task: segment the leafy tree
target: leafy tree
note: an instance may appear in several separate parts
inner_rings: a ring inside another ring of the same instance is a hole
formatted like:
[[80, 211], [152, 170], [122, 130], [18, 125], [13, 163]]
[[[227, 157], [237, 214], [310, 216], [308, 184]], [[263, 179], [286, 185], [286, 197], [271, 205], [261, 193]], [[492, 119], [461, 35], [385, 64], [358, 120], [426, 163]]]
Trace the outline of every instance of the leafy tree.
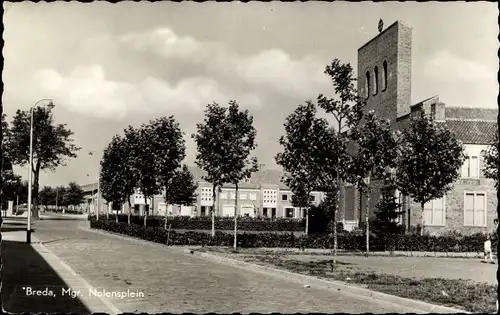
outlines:
[[[185, 179], [189, 179], [190, 172], [186, 169], [188, 173], [179, 172], [182, 162], [185, 157], [185, 146], [184, 135], [180, 128], [178, 123], [173, 116], [157, 118], [156, 120], [151, 121], [147, 126], [148, 144], [153, 149], [152, 154], [156, 164], [155, 168], [156, 172], [157, 183], [167, 191], [169, 191], [169, 195], [165, 194], [164, 198], [167, 205], [170, 203], [177, 198], [183, 204], [190, 201], [185, 199], [186, 194], [188, 198], [190, 192], [181, 192], [175, 187], [171, 186], [180, 184], [176, 181], [183, 179], [178, 177], [183, 175]], [[178, 196], [174, 195], [170, 195], [174, 191], [181, 194]], [[167, 220], [167, 210], [165, 213], [165, 228]], [[182, 184], [183, 188], [191, 188]]]
[[423, 222], [424, 207], [425, 203], [435, 199], [441, 198], [449, 191], [453, 188], [453, 183], [459, 178], [459, 170], [463, 163], [465, 158], [463, 146], [452, 134], [446, 127], [439, 126], [431, 119], [422, 113], [412, 119], [411, 123], [409, 128], [403, 131], [402, 154], [401, 160], [398, 166], [397, 187], [404, 194], [410, 197], [421, 206], [422, 224], [421, 234], [423, 231], [425, 222]]
[[[165, 186], [165, 201], [167, 204], [175, 204], [181, 206], [190, 206], [196, 203], [198, 184], [196, 183], [192, 174], [186, 165], [183, 165], [181, 169], [176, 171], [173, 175], [168, 185]], [[167, 216], [166, 214], [165, 225], [165, 230], [167, 227]]]
[[[377, 118], [372, 110], [365, 117], [363, 125], [359, 129], [354, 132], [356, 141], [356, 151], [350, 172], [355, 175], [353, 181], [363, 194], [367, 192], [367, 204], [365, 216], [366, 218], [366, 252], [368, 255], [369, 249], [369, 225], [370, 220], [369, 207], [371, 195], [371, 186], [370, 181], [372, 177], [375, 179], [383, 179], [386, 173], [386, 168], [395, 168], [397, 165], [399, 154], [398, 135], [393, 132], [389, 121], [384, 121]], [[368, 181], [364, 181], [365, 177]]]
[[128, 221], [130, 221], [130, 211], [131, 205], [130, 196], [134, 193], [135, 181], [136, 175], [131, 167], [127, 167], [130, 163], [132, 150], [127, 145], [126, 139], [115, 135], [104, 151], [101, 162], [100, 179], [100, 190], [102, 195], [107, 201], [121, 204], [128, 200], [129, 210], [128, 212], [129, 216]]
[[140, 148], [137, 144], [141, 141], [139, 131], [131, 126], [128, 126], [128, 128], [124, 130], [123, 144], [123, 151], [126, 152], [126, 156], [125, 163], [122, 167], [122, 174], [126, 183], [125, 187], [126, 187], [125, 191], [131, 192], [127, 200], [129, 205], [128, 214], [128, 224], [130, 225], [131, 206], [130, 197], [134, 192], [137, 187], [138, 182], [140, 177], [140, 170], [139, 166], [141, 161], [140, 152]]
[[58, 211], [61, 206], [64, 210], [64, 207], [67, 207], [68, 205], [67, 193], [66, 192], [68, 188], [64, 186], [58, 186], [53, 190], [55, 190], [56, 198], [55, 203], [56, 207], [56, 211]]
[[324, 152], [321, 150], [328, 133], [328, 122], [324, 119], [316, 118], [316, 107], [309, 101], [305, 105], [301, 105], [291, 114], [287, 117], [284, 125], [285, 129], [285, 136], [280, 137], [279, 143], [283, 146], [283, 152], [277, 154], [275, 158], [276, 162], [284, 169], [285, 175], [282, 180], [300, 200], [299, 202], [306, 210], [306, 228], [305, 233], [308, 233], [308, 224], [309, 220], [308, 209], [310, 206], [310, 199], [308, 198], [313, 190], [320, 186], [320, 180], [324, 170]]
[[[34, 178], [33, 183], [33, 198], [34, 204], [33, 217], [38, 219], [38, 196], [39, 178], [40, 170], [48, 169], [53, 171], [59, 166], [65, 166], [67, 158], [75, 158], [77, 152], [80, 148], [73, 144], [72, 134], [74, 133], [63, 124], [55, 124], [50, 108], [44, 107], [35, 107], [33, 110], [33, 164], [32, 166]], [[27, 111], [17, 110], [16, 114], [13, 119], [8, 134], [8, 140], [9, 154], [14, 165], [24, 166], [29, 163], [30, 129], [31, 112]]]
[[404, 211], [400, 211], [400, 205], [394, 195], [394, 191], [396, 187], [394, 183], [387, 183], [382, 189], [382, 198], [379, 202], [376, 207], [375, 216], [372, 222], [373, 232], [377, 235], [381, 236], [385, 236], [397, 233], [399, 230], [397, 223], [395, 221], [398, 217], [400, 215], [404, 213]]
[[500, 158], [498, 152], [498, 147], [499, 139], [498, 132], [495, 132], [494, 140], [491, 144], [487, 149], [482, 151], [484, 158], [483, 170], [485, 177], [491, 179], [495, 181], [495, 187], [498, 188], [499, 179], [498, 176], [498, 170], [500, 166]]
[[253, 125], [253, 117], [249, 115], [248, 110], [240, 111], [239, 106], [235, 101], [230, 101], [224, 123], [221, 125], [224, 127], [223, 136], [227, 145], [226, 150], [226, 163], [222, 165], [223, 171], [226, 181], [235, 185], [235, 198], [234, 235], [234, 248], [236, 251], [237, 245], [237, 228], [239, 189], [239, 182], [246, 178], [250, 177], [252, 173], [258, 171], [258, 163], [257, 158], [249, 158], [250, 152], [256, 148], [255, 144], [256, 130]]
[[225, 175], [223, 167], [229, 163], [228, 155], [228, 150], [231, 146], [230, 141], [232, 141], [232, 137], [224, 137], [226, 112], [226, 108], [215, 103], [207, 105], [205, 112], [205, 117], [203, 123], [197, 123], [197, 134], [191, 134], [197, 146], [196, 165], [207, 173], [201, 178], [212, 184], [213, 196], [213, 200], [211, 213], [212, 219], [212, 237], [215, 237], [215, 215], [216, 195], [217, 189], [221, 188], [228, 179]]
[[[363, 114], [364, 101], [357, 94], [354, 84], [356, 80], [354, 74], [353, 69], [350, 64], [342, 64], [339, 59], [334, 59], [331, 64], [327, 66], [324, 72], [331, 78], [334, 92], [334, 97], [327, 97], [321, 94], [317, 98], [318, 106], [333, 116], [335, 125], [331, 130], [329, 136], [329, 140], [324, 142], [325, 149], [323, 151], [326, 155], [326, 161], [334, 160], [334, 163], [327, 163], [324, 171], [322, 189], [326, 193], [331, 193], [336, 192], [336, 201], [337, 205], [333, 209], [339, 209], [340, 195], [340, 184], [351, 179], [349, 170], [352, 164], [347, 144], [352, 140], [350, 131], [356, 127], [362, 118]], [[337, 239], [336, 216], [334, 216], [334, 254], [336, 257], [337, 251]], [[333, 145], [334, 150], [330, 149]]]
[[56, 196], [56, 190], [49, 186], [44, 186], [40, 191], [39, 196], [39, 200], [40, 204], [44, 206], [47, 211], [49, 205], [53, 205], [55, 204]]
[[82, 188], [75, 182], [70, 182], [65, 192], [66, 201], [68, 205], [75, 206], [79, 205], [83, 202], [83, 198], [85, 194]]
[[[134, 170], [136, 171], [137, 181], [137, 187], [143, 195], [146, 203], [146, 208], [148, 205], [147, 200], [160, 192], [160, 187], [158, 175], [158, 171], [154, 168], [157, 166], [156, 158], [158, 157], [155, 147], [150, 143], [154, 143], [156, 140], [155, 130], [146, 124], [142, 124], [140, 128], [133, 133], [133, 136], [130, 140], [129, 145], [135, 144], [131, 152], [134, 163]], [[147, 214], [147, 210], [144, 216], [144, 226], [146, 226]]]

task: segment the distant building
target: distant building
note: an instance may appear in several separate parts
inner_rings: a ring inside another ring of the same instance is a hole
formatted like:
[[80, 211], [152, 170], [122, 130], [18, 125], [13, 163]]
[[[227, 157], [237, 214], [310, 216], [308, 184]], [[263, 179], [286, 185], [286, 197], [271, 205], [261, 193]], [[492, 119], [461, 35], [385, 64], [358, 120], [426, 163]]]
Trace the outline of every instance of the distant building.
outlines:
[[[412, 47], [411, 28], [399, 22], [395, 22], [360, 48], [358, 52], [358, 90], [366, 99], [366, 110], [373, 110], [378, 117], [390, 120], [395, 129], [405, 129], [414, 113], [421, 112], [432, 115], [437, 123], [447, 126], [456, 137], [463, 142], [467, 158], [461, 170], [461, 177], [455, 184], [453, 190], [440, 199], [432, 201], [425, 205], [423, 218], [425, 230], [434, 234], [455, 230], [467, 233], [484, 232], [493, 227], [493, 220], [496, 216], [497, 199], [493, 181], [485, 178], [483, 172], [483, 158], [481, 152], [491, 144], [498, 129], [496, 118], [499, 112], [495, 109], [450, 107], [439, 101], [437, 96], [425, 100], [415, 105], [411, 105], [411, 51]], [[369, 206], [371, 216], [381, 196], [378, 186], [372, 189], [370, 205], [366, 205], [366, 196], [362, 196], [354, 187], [347, 185], [343, 191], [342, 211], [346, 219], [364, 221], [365, 206]], [[420, 205], [414, 203], [407, 197], [395, 192], [406, 214], [399, 219], [400, 223], [410, 227], [422, 223], [422, 215]], [[374, 183], [375, 187], [381, 183]]]

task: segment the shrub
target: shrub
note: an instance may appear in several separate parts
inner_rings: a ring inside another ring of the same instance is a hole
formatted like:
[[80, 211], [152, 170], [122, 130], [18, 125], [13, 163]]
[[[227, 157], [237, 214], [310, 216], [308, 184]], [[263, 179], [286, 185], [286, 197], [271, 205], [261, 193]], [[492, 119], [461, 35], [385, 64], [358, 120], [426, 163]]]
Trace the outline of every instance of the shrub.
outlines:
[[[299, 219], [277, 218], [273, 219], [265, 218], [239, 217], [238, 222], [238, 229], [242, 231], [288, 231], [292, 232], [299, 231], [304, 231], [305, 227], [305, 220]], [[195, 230], [211, 230], [212, 226], [211, 217], [169, 216], [168, 223], [172, 229]], [[215, 226], [215, 230], [234, 230], [234, 219], [229, 217], [216, 217]], [[147, 227], [164, 227], [165, 216], [148, 216], [146, 221]], [[131, 224], [144, 225], [144, 216], [131, 215]], [[128, 223], [128, 214], [118, 214], [118, 222]], [[116, 221], [116, 215], [110, 213], [109, 220]], [[100, 217], [99, 220], [106, 220], [106, 217]]]
[[[399, 251], [459, 252], [482, 252], [484, 242], [486, 238], [484, 234], [479, 233], [468, 236], [435, 236], [412, 234], [398, 234], [387, 237], [374, 237], [370, 239], [370, 247], [372, 251], [382, 251], [386, 250]], [[244, 248], [265, 247], [333, 249], [333, 235], [324, 233], [318, 234], [304, 235], [297, 237], [292, 233], [243, 233], [237, 235], [237, 242]], [[168, 231], [160, 227], [145, 227], [141, 224], [133, 224], [129, 225], [125, 222], [109, 220], [102, 220], [96, 221], [94, 217], [90, 217], [90, 227], [127, 235], [154, 242], [166, 244]], [[217, 231], [213, 239], [208, 233], [189, 231], [182, 234], [171, 230], [169, 244], [174, 245], [233, 246], [233, 234]], [[338, 248], [346, 250], [365, 250], [365, 235], [355, 232], [345, 232], [338, 235]], [[492, 247], [496, 248], [495, 241]]]

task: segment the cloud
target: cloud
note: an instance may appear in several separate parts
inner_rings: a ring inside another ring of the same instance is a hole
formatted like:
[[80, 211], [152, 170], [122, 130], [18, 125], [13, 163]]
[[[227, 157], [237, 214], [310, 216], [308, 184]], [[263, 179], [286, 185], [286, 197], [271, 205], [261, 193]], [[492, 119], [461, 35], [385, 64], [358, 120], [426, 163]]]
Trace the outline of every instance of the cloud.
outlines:
[[170, 28], [160, 28], [140, 33], [132, 33], [119, 36], [115, 41], [120, 47], [143, 53], [153, 53], [164, 58], [165, 62], [183, 62], [190, 65], [198, 64], [204, 75], [220, 79], [230, 83], [240, 83], [252, 91], [256, 89], [264, 93], [268, 92], [290, 96], [302, 100], [315, 97], [319, 93], [324, 92], [329, 86], [329, 80], [323, 73], [327, 61], [311, 55], [299, 59], [295, 59], [284, 51], [279, 49], [269, 49], [250, 55], [242, 55], [219, 42], [201, 41], [189, 36], [178, 36]]
[[482, 64], [458, 57], [449, 51], [445, 50], [443, 51], [439, 51], [433, 55], [434, 56], [425, 63], [424, 70], [426, 74], [435, 79], [448, 80], [453, 79], [468, 82], [473, 82], [486, 79], [491, 79], [492, 75], [496, 78], [496, 69], [493, 70]]
[[74, 112], [86, 115], [107, 118], [121, 119], [138, 111], [142, 112], [163, 113], [173, 111], [200, 111], [209, 103], [215, 101], [226, 102], [232, 99], [237, 99], [251, 106], [260, 106], [261, 102], [257, 96], [247, 93], [236, 94], [226, 90], [214, 80], [206, 77], [192, 77], [182, 80], [174, 85], [154, 77], [148, 77], [137, 84], [110, 80], [106, 79], [103, 67], [99, 65], [77, 66], [67, 77], [52, 69], [44, 69], [35, 73], [32, 78], [35, 89], [42, 95], [51, 95], [57, 103]]

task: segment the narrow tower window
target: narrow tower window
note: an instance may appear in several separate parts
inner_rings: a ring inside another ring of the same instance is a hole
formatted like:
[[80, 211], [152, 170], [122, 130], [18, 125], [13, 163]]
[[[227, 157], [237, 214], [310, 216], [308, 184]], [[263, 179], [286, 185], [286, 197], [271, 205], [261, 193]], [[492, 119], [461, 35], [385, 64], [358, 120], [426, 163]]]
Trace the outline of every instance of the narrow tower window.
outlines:
[[383, 62], [383, 66], [382, 83], [382, 91], [385, 91], [387, 87], [387, 61], [385, 61]]
[[377, 65], [374, 69], [374, 82], [373, 91], [373, 95], [376, 95], [378, 91], [378, 69]]
[[368, 70], [366, 73], [365, 85], [366, 97], [367, 98], [368, 98], [370, 94], [371, 87], [370, 84], [370, 74]]

